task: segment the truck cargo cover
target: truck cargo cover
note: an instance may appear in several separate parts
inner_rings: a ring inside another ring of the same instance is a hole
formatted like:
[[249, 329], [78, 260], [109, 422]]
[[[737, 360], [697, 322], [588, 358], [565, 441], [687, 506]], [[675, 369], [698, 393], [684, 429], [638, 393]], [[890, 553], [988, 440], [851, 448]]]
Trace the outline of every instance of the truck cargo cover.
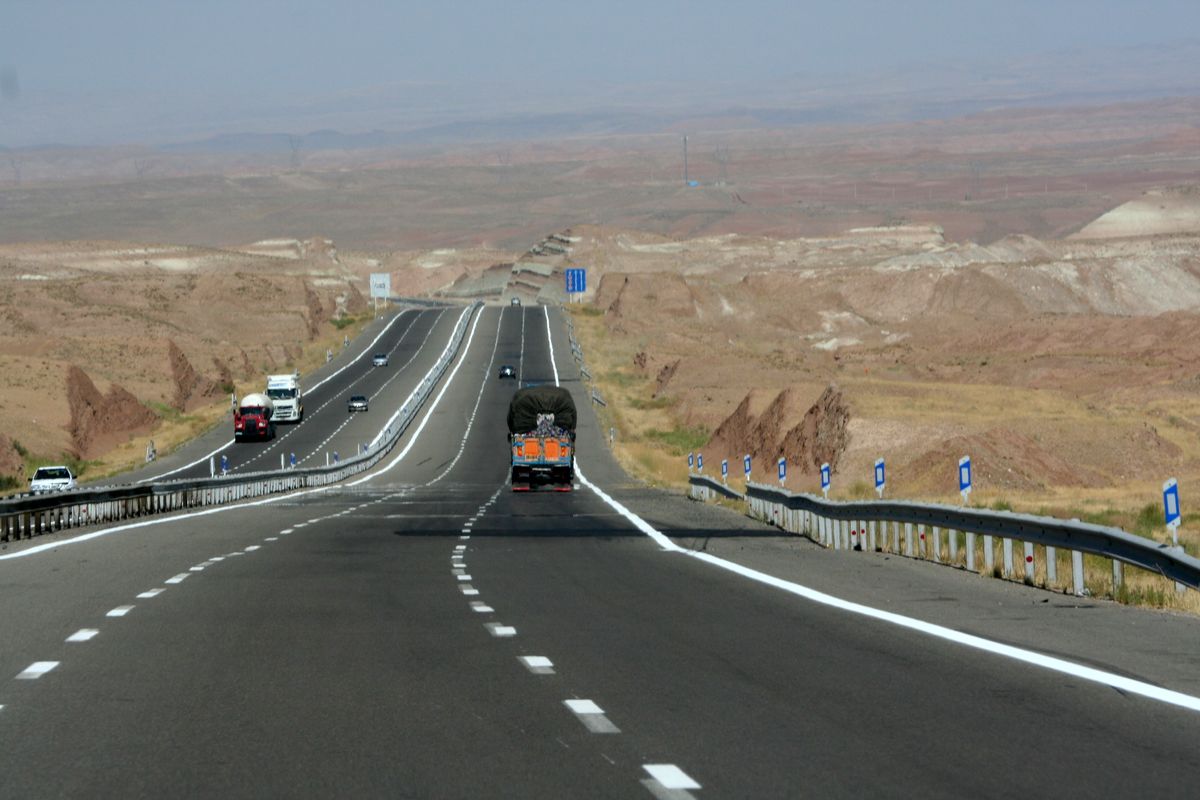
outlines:
[[554, 414], [556, 426], [572, 431], [576, 429], [577, 419], [576, 408], [569, 391], [561, 387], [545, 385], [519, 389], [514, 395], [510, 404], [507, 420], [510, 433], [524, 433], [534, 430], [537, 426], [539, 414]]

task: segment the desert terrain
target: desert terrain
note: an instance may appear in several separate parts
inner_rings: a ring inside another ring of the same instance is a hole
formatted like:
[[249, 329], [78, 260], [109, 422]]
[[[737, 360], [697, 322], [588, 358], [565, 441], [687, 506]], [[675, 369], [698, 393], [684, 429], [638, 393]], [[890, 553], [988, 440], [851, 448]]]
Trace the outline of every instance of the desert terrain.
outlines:
[[[1159, 536], [1152, 510], [1162, 480], [1178, 476], [1185, 491], [1200, 478], [1198, 330], [1200, 303], [1200, 100], [1185, 97], [1095, 106], [1017, 109], [914, 122], [771, 126], [729, 114], [656, 132], [600, 133], [432, 146], [228, 155], [118, 149], [73, 152], [74, 172], [52, 151], [23, 150], [0, 181], [0, 357], [7, 378], [0, 399], [0, 470], [15, 488], [20, 471], [45, 460], [71, 459], [93, 477], [136, 461], [150, 438], [165, 449], [222, 418], [230, 392], [257, 385], [265, 372], [311, 368], [366, 318], [367, 274], [387, 270], [396, 295], [561, 303], [563, 268], [587, 267], [588, 293], [570, 308], [621, 456], [635, 476], [681, 485], [686, 452], [704, 452], [708, 464], [752, 454], [757, 475], [781, 453], [792, 463], [790, 486], [813, 490], [820, 462], [834, 464], [834, 496], [869, 496], [873, 460], [888, 459], [890, 496], [955, 500], [954, 463], [969, 453], [977, 466], [975, 502], [1096, 519]], [[689, 133], [689, 181], [683, 182], [680, 133]]]

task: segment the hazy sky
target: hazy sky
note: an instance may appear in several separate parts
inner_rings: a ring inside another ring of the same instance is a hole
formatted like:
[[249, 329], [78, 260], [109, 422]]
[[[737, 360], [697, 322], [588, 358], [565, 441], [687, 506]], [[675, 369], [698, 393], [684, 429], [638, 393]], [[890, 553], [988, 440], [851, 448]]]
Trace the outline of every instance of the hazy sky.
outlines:
[[167, 95], [183, 105], [200, 96], [240, 102], [249, 97], [287, 103], [339, 92], [414, 81], [534, 83], [588, 80], [609, 82], [755, 80], [799, 73], [860, 72], [917, 61], [979, 60], [1078, 47], [1127, 46], [1178, 40], [1200, 30], [1200, 0], [932, 0], [783, 2], [779, 0], [653, 0], [458, 2], [195, 0], [56, 2], [52, 0], [0, 0], [0, 124], [37, 126], [43, 104], [107, 102], [112, 96]]

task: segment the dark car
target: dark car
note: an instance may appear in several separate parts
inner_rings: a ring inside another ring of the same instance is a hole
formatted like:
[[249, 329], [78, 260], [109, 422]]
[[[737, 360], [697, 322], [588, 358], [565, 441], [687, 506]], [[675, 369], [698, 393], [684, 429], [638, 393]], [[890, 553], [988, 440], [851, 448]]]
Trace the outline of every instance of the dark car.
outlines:
[[368, 411], [368, 400], [366, 396], [362, 395], [354, 395], [349, 398], [348, 405], [348, 412], [363, 411]]
[[499, 368], [498, 377], [502, 379], [507, 378], [516, 379], [516, 371], [514, 367], [510, 365], [503, 365]]

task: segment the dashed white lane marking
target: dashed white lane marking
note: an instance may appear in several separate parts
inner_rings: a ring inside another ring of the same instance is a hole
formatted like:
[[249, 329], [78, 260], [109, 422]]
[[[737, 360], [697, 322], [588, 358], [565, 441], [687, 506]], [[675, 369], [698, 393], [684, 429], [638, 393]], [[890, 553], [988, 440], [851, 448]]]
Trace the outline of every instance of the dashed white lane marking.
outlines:
[[460, 552], [464, 551], [467, 547], [467, 545], [455, 545], [455, 550]]
[[461, 537], [460, 535], [460, 540], [469, 540], [471, 536], [467, 535], [462, 535]]
[[98, 635], [99, 631], [98, 629], [88, 629], [81, 629], [69, 636], [65, 641], [68, 642], [86, 642]]
[[553, 663], [549, 658], [542, 656], [522, 656], [518, 658], [533, 674], [554, 674]]
[[215, 563], [225, 560], [225, 556], [214, 556], [209, 559], [210, 562]]
[[452, 568], [452, 575], [461, 576], [466, 574], [464, 568]]
[[244, 548], [244, 552], [252, 552], [260, 549], [261, 545], [251, 545]]
[[278, 537], [267, 537], [263, 540], [265, 541], [270, 542], [278, 541]]
[[307, 523], [298, 523], [293, 526], [294, 529], [297, 529], [305, 527]]
[[479, 594], [479, 590], [473, 587], [468, 584], [460, 587], [463, 594], [467, 596], [475, 596]]
[[189, 577], [191, 573], [180, 573], [166, 580], [165, 583], [170, 584], [177, 584], [181, 583]]
[[612, 734], [621, 732], [604, 714], [603, 710], [593, 701], [585, 699], [572, 699], [563, 702], [576, 715], [584, 726], [592, 733]]
[[471, 606], [474, 611], [478, 613], [493, 613], [494, 609], [481, 601], [471, 602]]
[[16, 676], [17, 679], [28, 680], [36, 680], [59, 666], [60, 662], [56, 661], [39, 661], [32, 664]]
[[508, 626], [498, 623], [488, 623], [484, 626], [494, 637], [512, 637], [516, 635], [516, 629], [512, 626]]
[[166, 590], [160, 587], [159, 587], [142, 592], [137, 595], [137, 598], [142, 599], [152, 599]]
[[124, 606], [119, 606], [112, 609], [106, 613], [106, 617], [122, 617], [126, 615], [135, 608], [133, 605], [122, 605]]
[[702, 788], [700, 784], [690, 777], [677, 766], [673, 764], [644, 764], [643, 769], [656, 781], [665, 788], [675, 790], [694, 790]]
[[468, 581], [472, 580], [472, 576], [468, 574], [461, 574], [456, 576], [458, 581]]
[[320, 518], [316, 518], [312, 519], [308, 519], [307, 524], [313, 524], [318, 522], [321, 521]]
[[244, 555], [241, 551], [238, 551], [227, 554], [227, 557], [236, 557]]
[[287, 535], [293, 532], [293, 528], [289, 528], [280, 531], [281, 536], [282, 535]]
[[201, 565], [196, 565], [189, 568], [189, 571], [194, 572], [199, 572], [204, 571], [205, 567], [202, 563]]

